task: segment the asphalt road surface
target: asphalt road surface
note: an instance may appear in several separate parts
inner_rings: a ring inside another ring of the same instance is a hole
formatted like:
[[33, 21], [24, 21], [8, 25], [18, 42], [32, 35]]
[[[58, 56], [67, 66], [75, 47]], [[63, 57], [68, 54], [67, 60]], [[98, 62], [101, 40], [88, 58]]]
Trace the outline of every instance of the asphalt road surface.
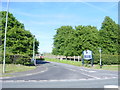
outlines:
[[44, 72], [27, 76], [17, 77], [7, 78], [2, 80], [2, 87], [5, 88], [104, 88], [104, 86], [109, 85], [113, 85], [118, 86], [118, 72], [116, 71], [98, 70], [89, 69], [82, 67], [80, 67], [64, 64], [52, 62], [49, 63], [44, 63], [43, 65], [48, 69], [44, 71]]

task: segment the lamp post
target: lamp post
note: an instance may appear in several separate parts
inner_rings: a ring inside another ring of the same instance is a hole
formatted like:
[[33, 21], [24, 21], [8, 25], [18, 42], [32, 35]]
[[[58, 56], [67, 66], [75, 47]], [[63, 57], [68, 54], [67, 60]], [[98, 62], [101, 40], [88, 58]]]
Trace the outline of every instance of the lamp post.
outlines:
[[5, 30], [4, 43], [4, 49], [3, 62], [3, 73], [5, 73], [5, 62], [6, 50], [6, 38], [7, 28], [8, 16], [9, 4], [9, 0], [8, 0], [7, 5], [6, 20], [5, 26]]
[[33, 57], [34, 65], [36, 65], [35, 54], [35, 35], [33, 35]]
[[100, 56], [100, 68], [102, 68], [102, 64], [101, 55], [101, 50], [102, 52], [101, 48], [99, 48]]

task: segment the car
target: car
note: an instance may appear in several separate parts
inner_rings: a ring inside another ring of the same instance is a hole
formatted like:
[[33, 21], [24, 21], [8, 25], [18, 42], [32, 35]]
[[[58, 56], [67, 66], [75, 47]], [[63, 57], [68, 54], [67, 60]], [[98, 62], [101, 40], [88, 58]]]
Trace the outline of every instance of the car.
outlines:
[[44, 55], [42, 54], [40, 54], [39, 58], [42, 60], [44, 60]]

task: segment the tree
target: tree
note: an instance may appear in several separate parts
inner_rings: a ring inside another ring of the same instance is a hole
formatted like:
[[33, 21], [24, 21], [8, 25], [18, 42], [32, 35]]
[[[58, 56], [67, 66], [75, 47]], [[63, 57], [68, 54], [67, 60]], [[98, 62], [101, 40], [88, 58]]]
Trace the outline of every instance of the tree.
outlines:
[[[8, 13], [8, 24], [7, 33], [6, 46], [6, 50], [7, 52], [5, 53], [16, 54], [30, 56], [32, 56], [33, 44], [33, 36], [30, 31], [25, 30], [24, 26], [25, 25], [21, 23], [12, 15], [14, 14]], [[2, 18], [1, 21], [3, 23], [0, 23], [1, 30], [0, 31], [1, 36], [2, 34], [1, 39], [2, 43], [4, 43], [4, 39], [5, 27], [6, 11], [1, 11], [0, 14], [1, 16], [0, 17]], [[38, 49], [39, 43], [36, 38], [35, 41], [35, 52], [38, 53]], [[1, 44], [2, 49], [3, 51], [3, 44]]]
[[115, 54], [119, 52], [117, 52], [118, 50], [118, 26], [110, 17], [106, 16], [102, 24], [101, 28], [99, 32], [100, 38], [100, 45], [102, 49], [103, 53], [108, 53]]
[[92, 26], [80, 26], [76, 27], [76, 32], [77, 36], [76, 34], [77, 38], [76, 36], [76, 42], [79, 42], [77, 43], [76, 43], [76, 47], [79, 49], [77, 50], [79, 54], [82, 53], [83, 50], [85, 50], [85, 48], [89, 48], [91, 50], [95, 53], [97, 53], [98, 43], [99, 43], [98, 38], [98, 31], [96, 27]]
[[96, 27], [90, 26], [76, 26], [75, 29], [77, 30], [75, 30], [70, 26], [62, 26], [62, 27], [57, 29], [57, 32], [55, 36], [54, 37], [54, 43], [53, 54], [57, 55], [72, 56], [77, 55], [81, 55], [82, 52], [86, 47], [95, 52], [95, 53], [98, 52], [98, 42], [99, 44], [98, 37], [98, 31]]
[[54, 37], [54, 47], [52, 53], [56, 55], [63, 55], [68, 56], [68, 51], [69, 45], [67, 44], [70, 44], [68, 39], [71, 37], [71, 33], [73, 32], [73, 28], [70, 26], [61, 26], [60, 28], [56, 29], [57, 31], [56, 30], [56, 35]]

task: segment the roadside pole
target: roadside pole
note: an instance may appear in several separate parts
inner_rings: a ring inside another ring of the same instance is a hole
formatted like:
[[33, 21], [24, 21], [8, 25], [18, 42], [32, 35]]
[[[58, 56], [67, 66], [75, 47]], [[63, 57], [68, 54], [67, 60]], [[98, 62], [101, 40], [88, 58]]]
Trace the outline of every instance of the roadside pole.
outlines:
[[78, 63], [80, 60], [80, 56], [78, 56]]
[[100, 56], [100, 68], [102, 68], [102, 64], [101, 55], [101, 50], [102, 52], [101, 48], [99, 48]]
[[35, 35], [33, 35], [33, 57], [34, 65], [36, 66], [35, 53]]
[[7, 28], [8, 16], [9, 4], [9, 0], [8, 0], [7, 5], [6, 20], [5, 26], [5, 30], [4, 43], [4, 50], [3, 63], [3, 73], [5, 73], [5, 63], [6, 51], [6, 38]]
[[75, 60], [75, 55], [74, 57], [74, 62]]

